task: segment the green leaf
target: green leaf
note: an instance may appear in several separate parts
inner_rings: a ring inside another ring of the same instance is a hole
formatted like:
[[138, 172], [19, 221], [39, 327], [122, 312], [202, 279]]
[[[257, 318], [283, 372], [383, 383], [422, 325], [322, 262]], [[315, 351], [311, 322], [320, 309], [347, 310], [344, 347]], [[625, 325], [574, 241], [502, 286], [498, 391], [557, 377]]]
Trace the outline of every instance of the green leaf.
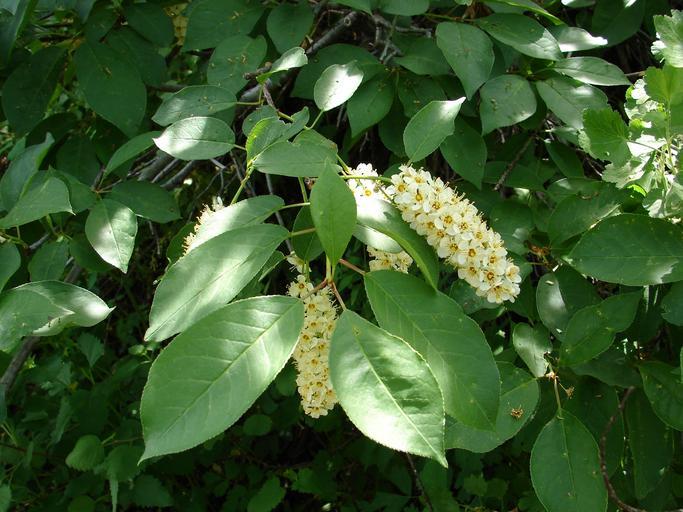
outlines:
[[273, 42], [276, 49], [281, 53], [294, 46], [298, 46], [304, 39], [309, 32], [314, 20], [314, 13], [307, 3], [292, 4], [282, 3], [274, 8], [269, 14], [267, 19], [266, 26], [267, 32]]
[[234, 424], [264, 391], [284, 366], [294, 350], [303, 322], [303, 304], [297, 299], [278, 296], [249, 298], [224, 306], [206, 316], [173, 340], [161, 353], [153, 363], [142, 395], [141, 414], [145, 443], [143, 459], [186, 450], [212, 438]]
[[91, 209], [85, 224], [85, 233], [91, 245], [102, 259], [125, 273], [128, 269], [128, 264], [133, 251], [138, 227], [135, 213], [126, 206], [110, 199], [103, 199]]
[[286, 134], [288, 127], [283, 121], [273, 117], [267, 117], [257, 122], [249, 132], [245, 146], [247, 151], [247, 161], [251, 161], [268, 147], [280, 140], [287, 139]]
[[253, 437], [263, 436], [270, 432], [273, 425], [273, 423], [270, 417], [263, 414], [253, 414], [244, 421], [243, 430], [246, 436], [255, 436]]
[[[683, 282], [679, 282], [674, 284], [664, 297], [661, 303], [662, 313], [662, 317], [669, 323], [674, 325], [683, 326]], [[0, 262], [2, 259], [0, 256]], [[2, 283], [1, 278], [0, 283]]]
[[435, 290], [418, 278], [409, 275], [391, 271], [377, 271], [365, 274], [365, 288], [376, 319], [382, 328], [406, 341], [410, 346], [423, 356], [433, 373], [443, 394], [445, 412], [467, 426], [479, 429], [494, 429], [500, 391], [500, 378], [490, 347], [478, 325], [463, 313], [459, 305], [447, 296]]
[[20, 0], [16, 1], [9, 1], [7, 7], [11, 8], [11, 15], [7, 16], [3, 13], [3, 18], [0, 23], [0, 66], [5, 67], [8, 63], [17, 37], [28, 22], [38, 2], [37, 0]]
[[36, 251], [28, 265], [29, 273], [32, 281], [57, 280], [61, 277], [65, 269], [69, 255], [68, 241], [64, 240], [47, 243], [41, 247]]
[[425, 13], [429, 7], [429, 0], [379, 0], [379, 6], [380, 10], [388, 14], [403, 16], [413, 16]]
[[369, 438], [392, 449], [432, 458], [447, 467], [444, 451], [444, 418], [443, 399], [437, 382], [427, 363], [405, 341], [388, 333], [347, 309], [338, 320], [331, 342], [329, 360], [331, 382], [341, 405], [354, 425]]
[[530, 421], [533, 416], [540, 398], [539, 386], [535, 379], [525, 371], [509, 363], [499, 362], [498, 367], [502, 383], [500, 391], [500, 404], [497, 413], [494, 430], [479, 430], [464, 425], [451, 417], [447, 417], [445, 442], [447, 449], [459, 448], [478, 453], [487, 453], [514, 436]]
[[104, 170], [104, 177], [124, 166], [126, 164], [131, 162], [142, 153], [154, 145], [153, 139], [159, 136], [161, 132], [155, 131], [151, 131], [136, 136], [129, 140], [115, 151], [110, 158]]
[[594, 194], [588, 195], [581, 194], [568, 196], [558, 203], [548, 220], [547, 230], [552, 245], [556, 246], [569, 239], [586, 231], [598, 221], [616, 212], [620, 205], [627, 198], [625, 193], [605, 183], [600, 183], [600, 187]]
[[656, 415], [666, 424], [679, 431], [683, 431], [683, 385], [681, 381], [679, 369], [658, 361], [642, 362], [639, 367], [643, 382], [644, 390]]
[[544, 377], [548, 368], [548, 363], [544, 355], [552, 353], [552, 346], [548, 331], [541, 326], [533, 327], [525, 323], [518, 323], [514, 328], [512, 335], [512, 340], [514, 348], [517, 353], [527, 366], [535, 378]]
[[[298, 257], [306, 261], [310, 261], [314, 259], [323, 252], [323, 247], [315, 231], [308, 233], [296, 236], [291, 239], [292, 245], [295, 252]], [[309, 207], [305, 206], [300, 209], [295, 219], [292, 230], [299, 231], [314, 227], [313, 221]]]
[[558, 60], [552, 68], [553, 70], [587, 84], [591, 84], [604, 86], [631, 85], [631, 83], [626, 77], [619, 67], [600, 58], [594, 57], [574, 57]]
[[454, 134], [446, 138], [439, 147], [441, 153], [448, 163], [454, 172], [480, 189], [484, 173], [484, 167], [486, 163], [488, 153], [486, 143], [480, 134], [460, 118], [456, 118]]
[[574, 149], [570, 148], [569, 146], [558, 141], [547, 141], [545, 145], [549, 155], [554, 163], [565, 176], [569, 178], [583, 178], [584, 176], [583, 164], [577, 155]]
[[119, 482], [124, 482], [132, 479], [140, 472], [140, 468], [138, 462], [142, 453], [142, 449], [140, 446], [128, 445], [120, 445], [112, 449], [108, 454], [105, 461], [107, 479]]
[[232, 230], [212, 238], [182, 257], [169, 268], [156, 290], [150, 313], [150, 325], [145, 335], [145, 341], [160, 341], [184, 330], [234, 298], [251, 280], [265, 264], [277, 246], [287, 238], [288, 232], [280, 226], [268, 224], [248, 226]]
[[253, 39], [245, 35], [232, 35], [221, 42], [213, 53], [209, 61], [207, 69], [207, 78], [208, 84], [218, 86], [231, 93], [237, 93], [246, 85], [247, 81], [243, 75], [248, 72], [252, 72], [260, 66], [266, 55], [267, 47], [266, 39], [261, 36]]
[[667, 64], [678, 68], [683, 67], [683, 11], [677, 10], [671, 10], [671, 16], [654, 16], [654, 24], [657, 34], [657, 39], [652, 46], [652, 53], [660, 60], [665, 60]]
[[426, 75], [430, 76], [445, 75], [449, 73], [451, 69], [446, 61], [444, 63], [444, 56], [435, 42], [433, 38], [414, 37], [406, 45], [402, 56], [393, 58], [393, 61], [412, 72], [418, 75]]
[[272, 65], [269, 71], [258, 75], [259, 84], [265, 82], [267, 78], [277, 73], [304, 66], [309, 62], [304, 49], [298, 46], [296, 46], [284, 52]]
[[436, 41], [444, 56], [463, 86], [468, 99], [471, 99], [477, 90], [490, 76], [494, 61], [493, 45], [489, 37], [482, 31], [474, 26], [462, 23], [444, 22], [437, 25], [436, 32]]
[[482, 126], [482, 133], [486, 134], [497, 128], [514, 125], [532, 116], [536, 111], [537, 105], [535, 95], [531, 86], [527, 80], [517, 75], [501, 75], [486, 82], [481, 89], [480, 94], [481, 98], [480, 111]]
[[14, 70], [7, 79], [2, 89], [2, 105], [3, 111], [12, 128], [19, 136], [28, 132], [42, 120], [56, 86], [61, 72], [64, 59], [64, 49], [57, 46], [49, 46], [35, 53], [25, 62]]
[[66, 465], [79, 471], [88, 471], [94, 468], [104, 460], [104, 448], [100, 439], [94, 435], [86, 435], [79, 438], [71, 451], [66, 458]]
[[0, 486], [0, 512], [7, 512], [11, 504], [12, 498], [12, 494], [10, 486], [5, 484], [5, 485]]
[[99, 339], [91, 334], [84, 332], [78, 337], [77, 341], [78, 347], [86, 358], [91, 369], [95, 364], [104, 354], [104, 345]]
[[[189, 17], [183, 50], [199, 50], [221, 46], [226, 46], [226, 35], [237, 35], [250, 33], [263, 14], [264, 8], [258, 0], [204, 0], [192, 6]], [[250, 69], [257, 69], [257, 64]]]
[[23, 225], [54, 213], [61, 212], [73, 213], [69, 198], [69, 192], [67, 186], [60, 180], [56, 178], [48, 178], [38, 185], [30, 189], [22, 195], [6, 216], [0, 219], [0, 229], [4, 229]]
[[429, 284], [436, 289], [439, 275], [439, 263], [436, 254], [423, 237], [419, 235], [402, 219], [399, 211], [391, 204], [382, 200], [365, 200], [358, 204], [357, 213], [357, 220], [360, 225], [377, 231], [394, 239], [413, 259]]
[[539, 281], [536, 292], [536, 302], [539, 315], [543, 323], [556, 338], [563, 340], [567, 324], [577, 311], [587, 306], [598, 304], [601, 300], [591, 285], [579, 274], [568, 266], [561, 266], [554, 272], [550, 272], [542, 276]]
[[549, 31], [532, 18], [519, 14], [496, 13], [486, 17], [477, 19], [477, 24], [497, 40], [513, 48], [523, 54], [540, 59], [553, 60], [558, 60], [562, 58], [561, 52], [558, 43]]
[[212, 117], [190, 117], [176, 122], [171, 125], [158, 137], [153, 139], [156, 145], [163, 151], [177, 158], [184, 160], [200, 160], [213, 158], [227, 153], [234, 145], [235, 135], [231, 128], [223, 121]]
[[121, 58], [120, 54], [107, 46], [97, 42], [88, 41], [78, 47], [74, 55], [74, 59], [79, 86], [85, 96], [88, 103], [99, 115], [116, 126], [128, 136], [136, 135], [145, 113], [147, 96], [145, 87], [136, 69], [129, 64], [127, 60]]
[[189, 117], [210, 116], [234, 107], [237, 100], [233, 93], [221, 87], [210, 85], [197, 85], [186, 87], [164, 100], [152, 118], [154, 122], [162, 126], [166, 126]]
[[174, 503], [171, 495], [164, 485], [156, 478], [147, 474], [138, 477], [135, 481], [135, 485], [133, 489], [132, 498], [134, 504], [140, 507], [157, 508], [172, 507]]
[[316, 181], [310, 195], [310, 213], [319, 239], [330, 262], [334, 266], [342, 256], [353, 234], [356, 221], [356, 202], [353, 193], [342, 178], [334, 171], [326, 169]]
[[538, 93], [551, 111], [562, 121], [572, 128], [581, 129], [584, 122], [583, 115], [586, 110], [598, 110], [607, 108], [607, 97], [602, 91], [589, 85], [579, 85], [575, 81], [562, 77], [553, 77], [546, 80], [535, 82]]
[[610, 108], [599, 110], [586, 110], [583, 115], [584, 131], [580, 132], [579, 137], [580, 146], [593, 157], [614, 162], [624, 163], [632, 156], [627, 144], [629, 135], [628, 128], [618, 113], [610, 109]]
[[272, 476], [267, 480], [259, 490], [249, 501], [247, 507], [247, 512], [270, 512], [276, 508], [281, 503], [285, 496], [286, 492], [280, 484], [280, 479], [276, 476]]
[[642, 292], [637, 292], [614, 295], [603, 300], [600, 304], [588, 306], [576, 312], [567, 324], [560, 350], [560, 361], [562, 365], [570, 366], [583, 363], [598, 356], [612, 345], [616, 333], [626, 330], [634, 321]]
[[628, 433], [629, 446], [633, 462], [633, 476], [636, 498], [641, 500], [655, 489], [667, 472], [672, 461], [674, 453], [674, 440], [671, 430], [658, 419], [643, 392], [637, 389], [630, 397], [625, 409], [625, 416]]
[[180, 218], [180, 212], [175, 197], [169, 192], [157, 184], [144, 181], [124, 181], [114, 186], [107, 198], [120, 203], [128, 207], [138, 216], [160, 223], [165, 223]]
[[394, 81], [390, 74], [384, 73], [361, 85], [348, 102], [347, 107], [347, 112], [353, 138], [358, 135], [368, 128], [380, 122], [389, 112], [393, 103], [395, 95], [395, 90]]
[[531, 233], [534, 228], [533, 214], [530, 208], [523, 204], [512, 201], [498, 201], [489, 213], [489, 224], [492, 229], [500, 234], [508, 251], [521, 255], [525, 255], [528, 251], [526, 243], [531, 237]]
[[356, 62], [353, 61], [343, 65], [337, 64], [332, 65], [325, 69], [316, 82], [314, 88], [314, 100], [316, 104], [323, 112], [331, 110], [341, 105], [351, 98], [360, 85], [363, 79], [363, 72]]
[[300, 133], [293, 142], [285, 141], [276, 142], [257, 155], [253, 162], [254, 167], [260, 171], [269, 174], [297, 177], [316, 177], [328, 169], [338, 172], [340, 168], [336, 165], [337, 157], [337, 149], [335, 144], [312, 130], [308, 130]]
[[194, 233], [189, 244], [187, 244], [185, 255], [207, 241], [226, 232], [231, 230], [261, 223], [282, 207], [285, 203], [280, 197], [272, 195], [262, 195], [243, 200], [223, 208], [210, 214], [195, 226]]
[[608, 41], [602, 37], [595, 37], [587, 31], [578, 27], [573, 27], [566, 25], [560, 25], [549, 28], [550, 31], [556, 39], [562, 52], [570, 52], [594, 49], [600, 47], [607, 45]]
[[174, 33], [173, 24], [171, 20], [166, 14], [161, 6], [153, 3], [146, 3], [142, 4], [132, 4], [126, 7], [125, 12], [125, 16], [128, 24], [140, 34], [151, 42], [160, 47], [169, 47], [173, 41], [174, 37]]
[[622, 214], [602, 220], [590, 230], [584, 234], [567, 258], [571, 265], [581, 272], [603, 281], [635, 286], [643, 286], [683, 280], [683, 228], [668, 221], [635, 214]]
[[25, 284], [0, 293], [0, 350], [11, 351], [20, 338], [29, 334], [40, 336], [52, 336], [73, 325], [88, 327], [94, 326], [107, 317], [112, 310], [97, 295], [77, 286], [57, 281], [39, 281]]
[[568, 412], [563, 410], [562, 417], [556, 417], [547, 423], [536, 439], [531, 454], [530, 469], [533, 486], [537, 496], [548, 512], [564, 512], [605, 511], [607, 507], [607, 493], [601, 474], [598, 447], [592, 435], [578, 419]]
[[16, 245], [8, 242], [4, 242], [0, 244], [0, 291], [2, 291], [4, 287], [9, 280], [19, 268], [21, 264], [21, 257]]
[[666, 65], [661, 69], [651, 67], [647, 70], [644, 77], [645, 85], [645, 90], [651, 99], [663, 104], [669, 109], [673, 105], [680, 104], [683, 100], [683, 70]]
[[639, 1], [631, 2], [620, 0], [602, 0], [596, 3], [591, 20], [591, 32], [607, 39], [609, 47], [615, 45], [624, 41], [636, 33], [641, 26], [645, 12], [645, 2]]
[[405, 128], [403, 135], [403, 140], [407, 155], [413, 161], [418, 161], [429, 155], [439, 147], [446, 137], [453, 134], [455, 129], [454, 121], [465, 98], [463, 97], [452, 101], [432, 101], [416, 113], [410, 120]]
[[126, 27], [121, 27], [108, 33], [106, 39], [107, 45], [114, 49], [123, 58], [135, 67], [144, 83], [154, 86], [161, 86], [167, 79], [167, 70], [166, 61], [159, 52], [157, 47], [140, 36], [133, 30]]
[[0, 179], [0, 208], [6, 210], [10, 210], [16, 203], [31, 181], [31, 178], [38, 172], [43, 160], [54, 143], [54, 138], [48, 133], [45, 137], [44, 142], [27, 147], [19, 154], [13, 157], [12, 161], [9, 166]]

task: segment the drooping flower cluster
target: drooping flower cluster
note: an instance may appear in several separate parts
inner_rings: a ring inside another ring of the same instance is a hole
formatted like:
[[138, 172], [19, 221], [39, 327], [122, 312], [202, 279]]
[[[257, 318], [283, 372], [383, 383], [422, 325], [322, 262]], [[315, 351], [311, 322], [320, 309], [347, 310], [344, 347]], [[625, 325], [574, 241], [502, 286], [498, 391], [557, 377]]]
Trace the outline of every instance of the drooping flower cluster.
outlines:
[[393, 185], [385, 191], [392, 196], [394, 202], [401, 212], [403, 219], [435, 249], [440, 257], [457, 269], [459, 277], [475, 288], [477, 295], [484, 297], [491, 303], [500, 303], [507, 300], [513, 301], [519, 293], [519, 268], [507, 258], [507, 253], [501, 236], [489, 228], [474, 205], [469, 200], [458, 194], [439, 178], [435, 178], [427, 171], [415, 169], [409, 166], [400, 166], [400, 172], [391, 177]]
[[372, 259], [369, 262], [369, 267], [371, 271], [380, 270], [394, 270], [400, 272], [407, 273], [413, 261], [413, 259], [406, 252], [402, 251], [398, 253], [394, 253], [378, 250], [368, 247], [367, 250]]
[[188, 18], [183, 14], [187, 6], [187, 3], [180, 3], [178, 4], [171, 5], [165, 8], [166, 12], [172, 19], [177, 45], [181, 47], [184, 43], [188, 22]]
[[[371, 257], [369, 265], [371, 271], [378, 270], [395, 270], [406, 274], [413, 261], [409, 254], [404, 251], [393, 253], [372, 248], [368, 246], [368, 252]], [[349, 188], [353, 191], [359, 209], [364, 207], [364, 202], [370, 200], [388, 200], [389, 197], [386, 192], [380, 181], [371, 179], [347, 179]], [[360, 176], [379, 177], [378, 173], [374, 170], [371, 164], [360, 163], [355, 169], [350, 170], [350, 174], [354, 176]]]
[[314, 418], [326, 415], [338, 401], [330, 382], [328, 358], [329, 354], [329, 342], [337, 320], [337, 313], [332, 301], [329, 287], [314, 291], [314, 286], [304, 275], [299, 274], [294, 282], [289, 285], [288, 294], [293, 297], [302, 299], [304, 306], [304, 325], [299, 337], [293, 356], [298, 373], [296, 381], [302, 404], [305, 413]]
[[203, 227], [207, 226], [211, 220], [217, 213], [225, 208], [220, 197], [214, 197], [211, 205], [205, 205], [199, 215], [195, 224], [193, 231], [186, 236], [183, 241], [184, 254], [186, 254], [206, 240], [198, 240], [197, 237]]

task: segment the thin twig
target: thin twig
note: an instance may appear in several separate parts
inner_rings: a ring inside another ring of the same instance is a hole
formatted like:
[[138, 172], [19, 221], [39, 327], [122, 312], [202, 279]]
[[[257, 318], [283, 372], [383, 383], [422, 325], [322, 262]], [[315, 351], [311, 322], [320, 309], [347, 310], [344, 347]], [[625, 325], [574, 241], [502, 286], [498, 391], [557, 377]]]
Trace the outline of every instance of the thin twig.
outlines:
[[532, 141], [535, 139], [535, 133], [532, 133], [531, 135], [525, 142], [516, 154], [512, 161], [508, 165], [503, 173], [497, 182], [494, 187], [494, 191], [498, 191], [504, 183], [511, 172], [514, 168], [519, 162]]
[[184, 166], [172, 177], [161, 186], [165, 189], [168, 190], [172, 189], [184, 181], [184, 180], [194, 169], [196, 165], [196, 161], [191, 160]]
[[330, 281], [330, 286], [338, 302], [341, 306], [343, 310], [347, 310], [344, 302], [338, 290], [334, 281]]
[[411, 455], [409, 453], [405, 453], [406, 458], [409, 464], [411, 470], [415, 479], [416, 484], [425, 500], [427, 507], [430, 511], [434, 511], [434, 509], [430, 499], [424, 487], [424, 485], [419, 474], [416, 469]]
[[351, 263], [344, 259], [339, 259], [339, 263], [344, 266], [362, 275], [366, 275], [366, 272], [355, 265]]
[[328, 283], [327, 279], [324, 279], [324, 280], [313, 288], [310, 292], [305, 295], [300, 297], [302, 301], [303, 300], [304, 300], [316, 293], [328, 285]]
[[600, 462], [600, 467], [604, 482], [608, 492], [609, 497], [616, 503], [619, 508], [626, 512], [648, 512], [646, 511], [629, 505], [625, 503], [620, 499], [610, 481], [606, 461], [606, 444], [608, 435], [617, 418], [622, 414], [628, 399], [635, 389], [634, 387], [629, 387], [624, 394], [617, 408], [608, 421], [600, 438], [599, 448]]

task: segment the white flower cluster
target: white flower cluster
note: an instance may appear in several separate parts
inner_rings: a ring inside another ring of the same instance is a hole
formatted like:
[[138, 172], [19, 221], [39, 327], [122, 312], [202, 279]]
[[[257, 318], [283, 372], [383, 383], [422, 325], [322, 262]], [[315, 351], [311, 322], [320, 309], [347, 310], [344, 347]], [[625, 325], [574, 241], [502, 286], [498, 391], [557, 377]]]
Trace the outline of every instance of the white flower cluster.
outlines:
[[195, 237], [202, 225], [205, 225], [210, 221], [214, 214], [225, 208], [220, 197], [213, 197], [211, 206], [205, 204], [195, 224], [193, 231], [186, 236], [183, 241], [184, 254], [187, 254], [191, 249], [195, 248]]
[[380, 270], [393, 270], [407, 274], [409, 269], [414, 260], [406, 252], [402, 251], [398, 253], [392, 253], [374, 249], [368, 246], [367, 249], [369, 254], [372, 258], [369, 262], [369, 267], [371, 271]]
[[439, 178], [434, 178], [429, 172], [415, 169], [409, 166], [400, 166], [400, 173], [391, 176], [393, 185], [385, 191], [391, 195], [403, 218], [419, 234], [425, 237], [441, 258], [457, 269], [459, 277], [475, 288], [477, 295], [484, 297], [491, 303], [501, 303], [506, 300], [513, 301], [519, 293], [519, 268], [509, 260], [501, 236], [489, 228], [474, 205], [469, 200], [458, 194]]
[[[372, 258], [369, 263], [370, 270], [395, 270], [400, 272], [407, 273], [410, 266], [414, 261], [406, 252], [402, 251], [398, 253], [391, 253], [372, 248], [368, 246], [368, 252]], [[366, 180], [360, 179], [347, 179], [349, 188], [353, 191], [355, 197], [359, 208], [363, 208], [364, 201], [371, 200], [387, 200], [389, 197], [386, 192], [380, 181], [371, 179]], [[360, 176], [379, 177], [378, 173], [374, 170], [371, 164], [360, 163], [355, 169], [350, 169], [350, 174], [354, 176]]]
[[326, 415], [328, 411], [332, 409], [337, 402], [337, 398], [331, 386], [328, 360], [330, 339], [337, 320], [337, 313], [330, 296], [330, 290], [326, 287], [313, 293], [314, 287], [305, 276], [300, 274], [295, 281], [290, 284], [288, 291], [289, 295], [303, 300], [305, 310], [304, 324], [293, 355], [298, 373], [296, 380], [304, 412], [314, 418]]

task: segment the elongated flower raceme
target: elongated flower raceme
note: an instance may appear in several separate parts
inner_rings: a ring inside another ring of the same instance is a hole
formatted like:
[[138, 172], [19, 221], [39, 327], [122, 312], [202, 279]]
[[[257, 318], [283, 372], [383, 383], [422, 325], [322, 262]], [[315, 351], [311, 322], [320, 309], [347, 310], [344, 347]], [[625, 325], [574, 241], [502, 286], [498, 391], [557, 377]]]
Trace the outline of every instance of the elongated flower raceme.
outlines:
[[326, 415], [334, 406], [337, 402], [337, 398], [331, 385], [329, 377], [329, 367], [328, 360], [330, 339], [337, 320], [337, 313], [332, 301], [329, 288], [324, 288], [314, 292], [314, 286], [304, 275], [300, 274], [295, 281], [290, 284], [288, 292], [290, 296], [302, 299], [304, 303], [304, 325], [293, 354], [298, 374], [296, 381], [302, 404], [305, 413], [314, 418]]
[[519, 268], [507, 258], [507, 253], [500, 235], [488, 227], [475, 206], [462, 195], [458, 194], [439, 178], [435, 178], [427, 171], [415, 169], [409, 166], [400, 166], [400, 172], [391, 177], [393, 185], [386, 190], [402, 214], [402, 218], [436, 250], [439, 256], [457, 269], [459, 277], [475, 288], [477, 295], [484, 297], [491, 303], [501, 303], [506, 300], [513, 301], [519, 293]]
[[[407, 273], [413, 261], [409, 254], [404, 251], [393, 253], [376, 249], [368, 246], [367, 250], [371, 258], [369, 262], [370, 271], [379, 270], [395, 270], [400, 272]], [[353, 192], [359, 209], [363, 208], [364, 202], [372, 200], [388, 200], [389, 198], [381, 181], [372, 179], [347, 179], [349, 187]], [[371, 164], [360, 163], [355, 169], [350, 170], [350, 174], [354, 176], [360, 176], [379, 177], [378, 173], [374, 170]]]

